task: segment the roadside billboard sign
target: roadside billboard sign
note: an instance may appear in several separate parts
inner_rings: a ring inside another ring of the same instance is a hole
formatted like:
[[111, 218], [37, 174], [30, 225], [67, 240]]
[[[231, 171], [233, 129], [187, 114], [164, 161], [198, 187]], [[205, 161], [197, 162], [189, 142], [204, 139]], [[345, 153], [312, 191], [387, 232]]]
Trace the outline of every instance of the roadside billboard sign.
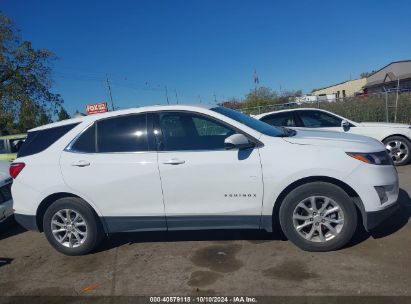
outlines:
[[87, 113], [88, 115], [93, 114], [108, 112], [107, 103], [108, 102], [103, 102], [99, 103], [93, 104], [88, 104], [86, 108]]

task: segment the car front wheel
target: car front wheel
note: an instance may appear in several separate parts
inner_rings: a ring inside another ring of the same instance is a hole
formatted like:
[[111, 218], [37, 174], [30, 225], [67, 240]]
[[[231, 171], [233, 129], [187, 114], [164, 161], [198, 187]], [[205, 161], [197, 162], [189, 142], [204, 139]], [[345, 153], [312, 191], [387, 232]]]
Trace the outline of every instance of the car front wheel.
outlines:
[[81, 255], [89, 253], [98, 245], [102, 238], [103, 234], [100, 222], [91, 207], [79, 198], [68, 197], [59, 199], [49, 206], [45, 213], [43, 220], [43, 226], [46, 237], [52, 246], [57, 250], [67, 255]]
[[342, 189], [335, 185], [323, 182], [312, 182], [298, 187], [288, 194], [284, 200], [280, 208], [280, 223], [283, 231], [287, 238], [303, 250], [312, 251], [327, 251], [336, 250], [347, 244], [351, 239], [357, 227], [357, 211], [351, 199]]

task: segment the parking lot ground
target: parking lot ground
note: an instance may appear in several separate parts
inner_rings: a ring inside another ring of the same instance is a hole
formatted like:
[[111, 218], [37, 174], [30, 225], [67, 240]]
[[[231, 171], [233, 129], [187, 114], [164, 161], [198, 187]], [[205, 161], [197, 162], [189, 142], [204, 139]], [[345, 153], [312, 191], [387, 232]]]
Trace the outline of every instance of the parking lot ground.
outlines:
[[147, 295], [256, 295], [389, 295], [398, 296], [411, 294], [411, 226], [408, 222], [411, 212], [411, 166], [399, 167], [401, 189], [400, 200], [401, 207], [395, 215], [370, 234], [363, 231], [357, 234], [351, 245], [339, 251], [324, 253], [311, 253], [302, 251], [278, 235], [255, 231], [209, 231], [121, 234], [110, 237], [96, 253], [78, 257], [69, 257], [56, 252], [47, 242], [43, 234], [25, 231], [16, 225], [0, 234], [0, 295]]

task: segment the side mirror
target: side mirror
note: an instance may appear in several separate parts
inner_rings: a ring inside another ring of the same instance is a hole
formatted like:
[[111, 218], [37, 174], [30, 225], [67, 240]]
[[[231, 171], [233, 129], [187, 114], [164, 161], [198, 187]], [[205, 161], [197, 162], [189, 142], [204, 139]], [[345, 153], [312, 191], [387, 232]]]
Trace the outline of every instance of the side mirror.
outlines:
[[237, 149], [241, 150], [254, 147], [255, 145], [254, 143], [249, 141], [249, 140], [245, 135], [241, 134], [233, 134], [225, 139], [224, 143], [225, 149], [229, 150], [238, 148]]
[[346, 120], [342, 120], [341, 123], [341, 127], [343, 128], [344, 132], [346, 132], [350, 130], [350, 123]]

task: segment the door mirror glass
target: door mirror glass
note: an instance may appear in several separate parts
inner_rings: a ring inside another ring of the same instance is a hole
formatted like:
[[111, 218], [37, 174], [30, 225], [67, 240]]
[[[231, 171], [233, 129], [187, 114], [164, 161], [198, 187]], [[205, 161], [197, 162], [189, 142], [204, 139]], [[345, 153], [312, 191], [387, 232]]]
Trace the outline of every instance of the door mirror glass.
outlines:
[[245, 135], [241, 134], [233, 134], [225, 139], [224, 143], [225, 147], [225, 149], [229, 150], [232, 149], [237, 149], [241, 150], [254, 147], [255, 145], [254, 143], [249, 141], [249, 140]]
[[350, 129], [350, 123], [346, 120], [342, 120], [341, 122], [341, 126], [345, 132], [349, 131]]

